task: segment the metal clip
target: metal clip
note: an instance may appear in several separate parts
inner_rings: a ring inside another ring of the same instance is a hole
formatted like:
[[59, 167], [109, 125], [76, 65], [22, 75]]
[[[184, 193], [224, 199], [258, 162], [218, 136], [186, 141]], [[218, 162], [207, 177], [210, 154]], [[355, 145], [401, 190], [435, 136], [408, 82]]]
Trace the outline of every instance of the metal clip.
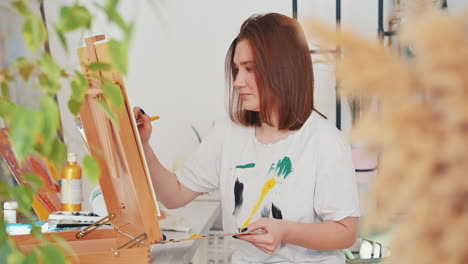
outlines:
[[[143, 233], [136, 237], [130, 237], [133, 238], [116, 249], [117, 250], [127, 247], [128, 248], [132, 248], [133, 247], [139, 243], [142, 243], [147, 244], [143, 242], [144, 239], [145, 241], [147, 237], [146, 233]], [[128, 247], [127, 246], [128, 244]]]
[[109, 214], [109, 215], [101, 219], [93, 224], [89, 226], [77, 233], [76, 233], [75, 237], [79, 239], [90, 233], [96, 229], [106, 224], [115, 217], [115, 214]]

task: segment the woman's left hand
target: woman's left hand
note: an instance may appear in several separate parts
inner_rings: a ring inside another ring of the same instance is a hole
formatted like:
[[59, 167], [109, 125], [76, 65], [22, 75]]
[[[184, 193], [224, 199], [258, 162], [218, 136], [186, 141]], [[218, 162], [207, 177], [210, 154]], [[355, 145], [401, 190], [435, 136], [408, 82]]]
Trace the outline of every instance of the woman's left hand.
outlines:
[[285, 232], [285, 224], [283, 220], [281, 220], [270, 218], [262, 218], [248, 226], [248, 231], [253, 231], [259, 229], [263, 229], [267, 232], [264, 234], [242, 235], [238, 235], [238, 239], [250, 242], [251, 243], [258, 248], [268, 254], [273, 254], [279, 247], [284, 240]]

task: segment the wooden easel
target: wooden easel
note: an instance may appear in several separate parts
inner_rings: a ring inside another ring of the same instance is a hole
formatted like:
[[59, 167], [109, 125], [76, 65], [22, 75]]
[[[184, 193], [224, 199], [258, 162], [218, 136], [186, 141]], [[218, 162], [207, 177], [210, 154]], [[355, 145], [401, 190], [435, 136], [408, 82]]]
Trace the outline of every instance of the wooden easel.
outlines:
[[[121, 74], [114, 70], [104, 71], [90, 71], [87, 66], [95, 62], [106, 63], [111, 63], [108, 46], [103, 35], [86, 38], [86, 47], [78, 49], [78, 53], [82, 70], [88, 81], [89, 85], [84, 103], [81, 109], [80, 115], [90, 152], [98, 160], [101, 170], [100, 183], [109, 214], [103, 218], [101, 223], [90, 227], [80, 232], [59, 232], [47, 235], [57, 235], [65, 239], [74, 251], [75, 255], [70, 255], [69, 259], [74, 263], [103, 263], [122, 264], [131, 263], [135, 264], [150, 263], [150, 245], [162, 241], [162, 234], [159, 227], [159, 210], [135, 121], [125, 88]], [[102, 88], [102, 77], [118, 85], [124, 98], [124, 106], [120, 109], [113, 109], [119, 122], [114, 124], [104, 113], [96, 100], [106, 101]], [[29, 251], [41, 242], [29, 235], [14, 237], [21, 250]], [[99, 227], [108, 222], [112, 223], [112, 229], [103, 229]]]

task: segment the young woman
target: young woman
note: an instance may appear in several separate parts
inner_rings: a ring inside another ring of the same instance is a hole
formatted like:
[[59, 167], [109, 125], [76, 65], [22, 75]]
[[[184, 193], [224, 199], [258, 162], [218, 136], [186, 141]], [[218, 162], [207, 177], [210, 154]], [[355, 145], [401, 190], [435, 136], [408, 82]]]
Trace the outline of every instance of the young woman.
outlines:
[[237, 236], [239, 244], [232, 257], [232, 263], [344, 263], [345, 258], [339, 249], [351, 247], [356, 238], [359, 213], [357, 190], [350, 149], [340, 132], [313, 107], [313, 75], [311, 58], [304, 34], [300, 26], [295, 20], [283, 15], [271, 13], [251, 17], [241, 25], [240, 32], [230, 46], [226, 60], [226, 72], [229, 85], [229, 109], [230, 119], [217, 124], [210, 135], [180, 169], [173, 173], [163, 167], [148, 143], [151, 133], [151, 125], [148, 116], [138, 108], [134, 109], [136, 117], [144, 120], [140, 133], [158, 198], [167, 208], [176, 208], [186, 204], [202, 193], [219, 188], [221, 194], [223, 227], [226, 232], [242, 232], [262, 229], [267, 232], [263, 234]]

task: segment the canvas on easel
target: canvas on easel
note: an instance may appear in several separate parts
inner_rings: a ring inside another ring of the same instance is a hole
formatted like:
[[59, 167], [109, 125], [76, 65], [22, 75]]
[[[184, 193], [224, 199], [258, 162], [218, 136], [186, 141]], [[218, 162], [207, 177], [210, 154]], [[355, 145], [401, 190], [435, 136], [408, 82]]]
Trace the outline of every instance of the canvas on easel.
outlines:
[[34, 195], [34, 199], [32, 205], [34, 211], [39, 219], [43, 220], [47, 219], [50, 213], [61, 210], [62, 204], [60, 198], [60, 188], [56, 179], [57, 175], [53, 175], [53, 171], [51, 171], [47, 165], [47, 161], [35, 155], [30, 155], [20, 164], [15, 157], [6, 128], [2, 128], [0, 131], [0, 155], [4, 160], [17, 184], [31, 186], [23, 176], [23, 175], [31, 173], [37, 175], [42, 180], [43, 186], [38, 188]]
[[[86, 136], [88, 148], [100, 165], [101, 175], [99, 180], [109, 215], [103, 218], [103, 222], [110, 222], [113, 229], [102, 229], [95, 226], [80, 232], [58, 232], [53, 234], [63, 237], [75, 251], [76, 255], [68, 257], [72, 262], [81, 263], [150, 263], [150, 245], [162, 241], [162, 234], [159, 227], [159, 211], [135, 120], [127, 95], [121, 74], [115, 70], [101, 71], [89, 71], [88, 66], [94, 63], [110, 63], [109, 47], [104, 35], [91, 37], [86, 39], [86, 47], [78, 50], [82, 70], [88, 81], [89, 87], [86, 92], [85, 99], [80, 112], [80, 117]], [[112, 108], [118, 122], [111, 121], [105, 114], [98, 102], [107, 102], [102, 88], [104, 78], [120, 87], [124, 100], [124, 106], [120, 109]], [[23, 250], [30, 250], [39, 243], [33, 236], [17, 236], [15, 240]]]

